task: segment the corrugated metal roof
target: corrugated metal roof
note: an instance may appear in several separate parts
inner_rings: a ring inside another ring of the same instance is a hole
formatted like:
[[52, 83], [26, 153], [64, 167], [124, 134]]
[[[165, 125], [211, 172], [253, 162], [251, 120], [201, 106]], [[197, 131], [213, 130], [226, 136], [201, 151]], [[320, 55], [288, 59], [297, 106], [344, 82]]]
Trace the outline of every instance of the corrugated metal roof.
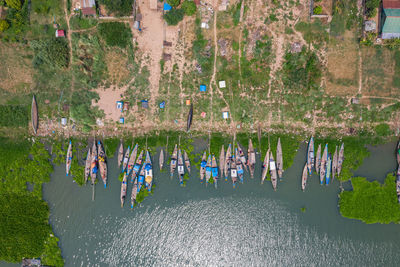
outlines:
[[400, 9], [384, 9], [385, 15], [387, 16], [396, 17], [400, 17]]
[[400, 0], [383, 0], [383, 7], [384, 9], [389, 8], [400, 8]]
[[85, 8], [89, 7], [91, 8], [95, 6], [95, 0], [81, 0], [81, 8]]
[[400, 17], [386, 17], [386, 19], [382, 28], [382, 33], [400, 33]]

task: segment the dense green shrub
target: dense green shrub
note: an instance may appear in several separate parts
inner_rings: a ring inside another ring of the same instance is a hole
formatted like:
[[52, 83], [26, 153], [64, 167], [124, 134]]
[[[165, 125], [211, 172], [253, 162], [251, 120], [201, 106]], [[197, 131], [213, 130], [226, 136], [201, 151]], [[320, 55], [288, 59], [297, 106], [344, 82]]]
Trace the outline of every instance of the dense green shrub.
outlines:
[[182, 9], [184, 10], [185, 14], [185, 15], [190, 16], [194, 15], [196, 12], [196, 3], [195, 5], [194, 1], [185, 0], [182, 4]]
[[316, 6], [315, 8], [314, 6], [313, 13], [313, 14], [318, 15], [322, 14], [322, 7], [320, 6]]
[[117, 16], [128, 16], [132, 14], [133, 10], [132, 8], [133, 0], [99, 0], [99, 3], [105, 5], [108, 12], [113, 14]]
[[13, 127], [26, 127], [28, 124], [29, 118], [29, 114], [28, 109], [26, 106], [4, 105], [0, 105], [0, 126]]
[[166, 21], [168, 25], [176, 25], [181, 21], [183, 20], [185, 11], [182, 9], [172, 9], [164, 14], [164, 18]]
[[378, 8], [381, 1], [382, 0], [366, 0], [365, 3], [366, 14], [368, 18], [370, 18], [374, 17], [377, 13], [377, 8]]
[[180, 3], [180, 0], [167, 0], [167, 3], [173, 7], [178, 7]]
[[118, 22], [105, 22], [107, 23], [102, 23], [98, 25], [98, 30], [100, 34], [101, 37], [105, 40], [107, 45], [112, 46], [117, 46], [123, 48], [124, 48], [128, 45], [131, 40], [132, 36], [129, 26], [124, 23]]
[[370, 182], [363, 177], [355, 177], [351, 179], [353, 191], [343, 191], [339, 196], [339, 206], [341, 215], [348, 218], [358, 219], [368, 224], [377, 223], [387, 224], [393, 222], [398, 223], [400, 220], [400, 207], [397, 201], [395, 178], [395, 176], [390, 174], [386, 177], [384, 185], [382, 185], [376, 181]]
[[391, 134], [391, 131], [389, 125], [385, 123], [382, 123], [380, 124], [375, 127], [375, 131], [378, 136], [387, 136]]
[[[10, 4], [16, 8], [8, 7], [6, 14], [6, 20], [9, 25], [8, 29], [3, 32], [1, 36], [4, 40], [14, 42], [23, 40], [24, 35], [28, 27], [29, 23], [29, 18], [28, 1], [24, 1], [22, 7], [17, 4]], [[18, 0], [16, 0], [15, 3], [22, 3]]]
[[30, 47], [34, 50], [35, 54], [33, 59], [33, 63], [34, 67], [39, 68], [43, 66], [47, 67], [60, 68], [64, 68], [68, 67], [69, 61], [69, 55], [68, 42], [63, 38], [59, 38], [54, 37], [38, 40], [34, 40], [30, 42]]

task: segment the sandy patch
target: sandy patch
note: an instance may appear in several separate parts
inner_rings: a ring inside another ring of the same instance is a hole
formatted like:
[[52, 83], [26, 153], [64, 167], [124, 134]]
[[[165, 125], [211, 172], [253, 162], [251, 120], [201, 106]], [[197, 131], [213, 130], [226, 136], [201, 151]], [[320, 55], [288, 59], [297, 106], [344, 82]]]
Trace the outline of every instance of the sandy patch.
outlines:
[[122, 99], [121, 95], [124, 93], [124, 89], [115, 87], [111, 87], [106, 89], [97, 89], [96, 91], [98, 94], [100, 98], [96, 104], [93, 100], [92, 105], [94, 106], [98, 106], [100, 109], [104, 111], [106, 120], [117, 121], [118, 121], [122, 114], [120, 110], [116, 108], [116, 102]]

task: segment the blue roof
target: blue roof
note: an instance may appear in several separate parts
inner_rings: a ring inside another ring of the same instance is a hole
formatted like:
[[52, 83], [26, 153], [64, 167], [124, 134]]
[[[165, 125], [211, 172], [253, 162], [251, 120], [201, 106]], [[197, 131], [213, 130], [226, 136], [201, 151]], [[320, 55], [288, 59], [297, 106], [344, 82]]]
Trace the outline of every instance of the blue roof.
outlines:
[[172, 9], [172, 6], [167, 3], [164, 3], [164, 8], [163, 6], [164, 11], [168, 11]]
[[202, 92], [206, 92], [206, 85], [200, 85], [200, 91]]

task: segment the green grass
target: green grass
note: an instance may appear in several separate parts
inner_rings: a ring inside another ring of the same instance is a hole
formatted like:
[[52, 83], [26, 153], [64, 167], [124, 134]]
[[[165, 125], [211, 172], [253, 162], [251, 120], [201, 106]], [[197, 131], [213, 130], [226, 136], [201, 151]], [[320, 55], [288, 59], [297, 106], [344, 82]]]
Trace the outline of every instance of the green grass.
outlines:
[[119, 22], [106, 22], [98, 25], [98, 31], [102, 39], [104, 39], [107, 45], [110, 46], [117, 46], [122, 48], [126, 48], [131, 41], [132, 35], [129, 25]]
[[339, 206], [341, 215], [348, 218], [360, 220], [368, 224], [378, 223], [387, 224], [393, 222], [398, 223], [400, 220], [400, 207], [397, 201], [395, 178], [396, 177], [390, 174], [386, 177], [384, 185], [381, 185], [378, 181], [369, 182], [363, 177], [355, 177], [351, 179], [353, 188], [353, 191], [343, 191], [339, 196]]
[[80, 16], [72, 16], [70, 20], [70, 25], [73, 30], [88, 29], [93, 27], [97, 25], [97, 20], [93, 18], [87, 18]]
[[28, 108], [26, 106], [6, 105], [0, 105], [0, 126], [13, 127], [26, 127], [28, 126], [29, 116]]

